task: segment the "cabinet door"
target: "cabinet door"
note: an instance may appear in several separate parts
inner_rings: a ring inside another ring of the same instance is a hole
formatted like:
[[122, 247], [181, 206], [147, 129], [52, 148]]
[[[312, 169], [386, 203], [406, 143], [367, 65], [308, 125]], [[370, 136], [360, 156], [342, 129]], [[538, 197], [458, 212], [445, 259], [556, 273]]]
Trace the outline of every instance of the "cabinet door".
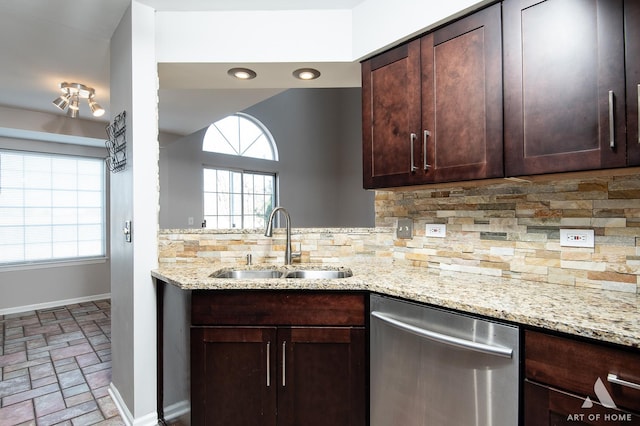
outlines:
[[192, 423], [196, 425], [232, 425], [237, 426], [276, 425], [276, 327], [204, 327], [192, 329], [192, 373], [191, 377], [192, 389]]
[[628, 164], [636, 166], [640, 164], [640, 133], [639, 129], [640, 115], [640, 2], [637, 0], [625, 0], [624, 6], [625, 16], [626, 80], [627, 78], [627, 136]]
[[542, 385], [525, 380], [524, 389], [524, 426], [552, 426], [569, 425], [576, 426], [587, 425], [591, 426], [622, 425], [636, 426], [640, 425], [640, 416], [612, 408], [606, 408], [599, 404], [594, 404], [590, 408], [582, 407], [585, 401], [585, 396], [579, 396], [564, 392]]
[[507, 176], [625, 166], [626, 162], [624, 53], [622, 0], [508, 0], [503, 3], [505, 121], [505, 159]]
[[421, 38], [422, 89], [422, 127], [421, 140], [422, 152], [420, 162], [421, 173], [426, 173], [430, 182], [456, 181], [482, 178], [499, 177], [503, 175], [502, 46], [501, 33], [501, 5], [497, 4]]
[[416, 173], [418, 164], [417, 154], [419, 147], [418, 133], [420, 126], [420, 44], [418, 40], [398, 47], [362, 63], [363, 162], [363, 182], [365, 188], [400, 186], [418, 182]]
[[604, 396], [612, 399], [617, 406], [640, 414], [640, 351], [632, 348], [612, 347], [597, 343], [577, 340], [529, 330], [525, 330], [525, 360], [524, 369], [525, 377], [536, 382], [547, 384], [557, 389], [582, 395], [587, 395], [596, 402]]
[[282, 361], [278, 375], [278, 426], [304, 425], [309, 426], [323, 426], [327, 425], [340, 426], [364, 426], [366, 422], [365, 332], [363, 328], [340, 327], [336, 328], [316, 328], [295, 327], [278, 329], [278, 347], [281, 352]]

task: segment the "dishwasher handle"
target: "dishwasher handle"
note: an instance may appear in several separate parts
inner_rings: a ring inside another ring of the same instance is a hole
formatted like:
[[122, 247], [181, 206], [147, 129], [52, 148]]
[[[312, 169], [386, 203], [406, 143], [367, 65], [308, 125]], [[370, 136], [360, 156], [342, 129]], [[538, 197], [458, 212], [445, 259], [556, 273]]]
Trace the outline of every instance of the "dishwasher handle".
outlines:
[[444, 344], [468, 350], [482, 353], [511, 359], [513, 355], [513, 350], [506, 347], [492, 345], [475, 342], [440, 333], [414, 326], [398, 320], [384, 313], [372, 310], [371, 315], [376, 318], [397, 328], [424, 338]]

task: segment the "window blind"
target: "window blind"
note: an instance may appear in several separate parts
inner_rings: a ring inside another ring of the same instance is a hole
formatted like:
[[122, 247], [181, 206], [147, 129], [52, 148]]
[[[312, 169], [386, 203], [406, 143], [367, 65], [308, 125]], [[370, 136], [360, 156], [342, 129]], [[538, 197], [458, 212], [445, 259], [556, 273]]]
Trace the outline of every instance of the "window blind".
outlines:
[[105, 173], [103, 160], [93, 158], [0, 150], [0, 265], [99, 257], [105, 257]]

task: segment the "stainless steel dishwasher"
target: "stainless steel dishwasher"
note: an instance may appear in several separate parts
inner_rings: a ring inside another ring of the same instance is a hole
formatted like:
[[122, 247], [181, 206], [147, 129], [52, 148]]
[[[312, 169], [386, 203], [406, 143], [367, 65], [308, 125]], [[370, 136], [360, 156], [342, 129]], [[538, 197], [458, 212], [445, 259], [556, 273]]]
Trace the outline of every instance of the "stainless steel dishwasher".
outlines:
[[377, 295], [371, 295], [370, 370], [370, 410], [372, 426], [514, 426], [518, 425], [519, 379], [519, 339], [518, 327], [489, 321], [471, 316]]

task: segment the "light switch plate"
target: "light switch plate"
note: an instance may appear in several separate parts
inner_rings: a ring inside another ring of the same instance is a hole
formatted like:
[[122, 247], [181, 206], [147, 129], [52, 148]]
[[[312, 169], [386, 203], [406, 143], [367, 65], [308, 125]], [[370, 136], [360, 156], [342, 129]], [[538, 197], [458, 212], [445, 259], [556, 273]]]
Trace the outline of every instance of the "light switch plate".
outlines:
[[130, 221], [125, 221], [123, 232], [125, 237], [125, 241], [128, 243], [132, 243], [132, 222]]
[[594, 229], [560, 229], [560, 245], [570, 247], [577, 247], [594, 248]]
[[445, 238], [446, 236], [446, 224], [427, 224], [425, 230], [425, 235], [429, 237]]
[[412, 239], [413, 235], [413, 219], [398, 219], [397, 230], [397, 238], [402, 239]]

